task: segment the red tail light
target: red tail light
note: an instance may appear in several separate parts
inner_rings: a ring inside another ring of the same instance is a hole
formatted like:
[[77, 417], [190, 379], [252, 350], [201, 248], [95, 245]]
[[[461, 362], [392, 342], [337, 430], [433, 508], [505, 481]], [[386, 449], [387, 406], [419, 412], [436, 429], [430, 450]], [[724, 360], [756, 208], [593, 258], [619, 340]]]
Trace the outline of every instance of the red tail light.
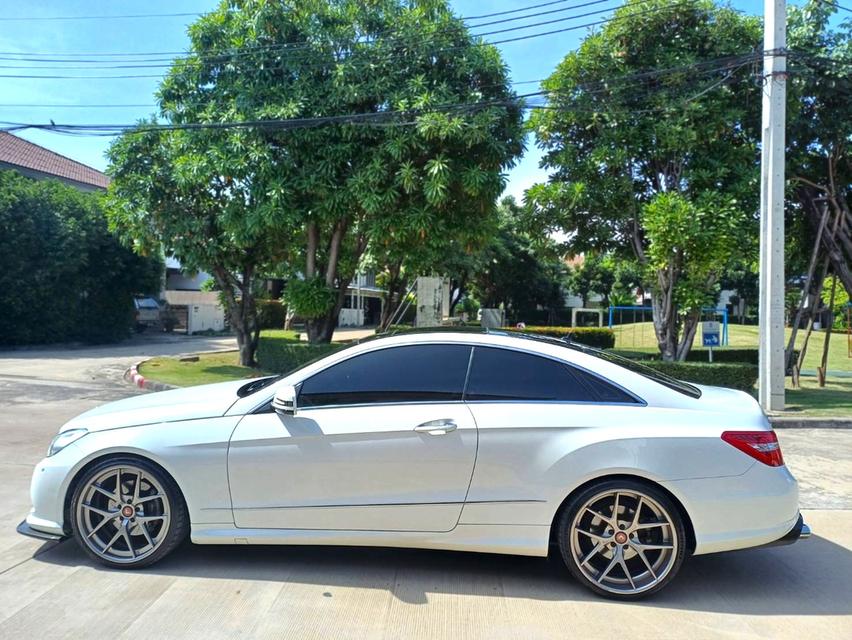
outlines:
[[765, 431], [743, 432], [726, 431], [721, 436], [722, 440], [742, 451], [757, 460], [769, 466], [778, 467], [784, 464], [779, 442], [774, 431]]

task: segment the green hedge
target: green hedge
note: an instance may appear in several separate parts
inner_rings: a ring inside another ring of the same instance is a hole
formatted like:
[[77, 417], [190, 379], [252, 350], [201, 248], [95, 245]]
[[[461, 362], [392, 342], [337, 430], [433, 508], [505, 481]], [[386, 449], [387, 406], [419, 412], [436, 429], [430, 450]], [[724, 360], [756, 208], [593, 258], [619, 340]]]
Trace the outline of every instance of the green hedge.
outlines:
[[261, 329], [280, 329], [284, 328], [286, 316], [286, 307], [280, 300], [260, 299], [256, 301], [258, 317], [258, 322]]
[[528, 326], [523, 329], [507, 329], [511, 331], [515, 331], [528, 334], [545, 336], [557, 338], [566, 338], [578, 343], [597, 348], [605, 349], [615, 347], [615, 333], [609, 328], [587, 327], [535, 326]]
[[285, 339], [266, 337], [261, 336], [256, 355], [257, 362], [260, 368], [271, 373], [286, 374], [313, 360], [324, 356], [340, 348], [340, 344], [334, 343], [330, 344], [312, 345], [308, 343], [300, 343]]
[[85, 193], [55, 180], [34, 180], [4, 169], [0, 174], [0, 328], [0, 345], [15, 345], [73, 341], [96, 343], [116, 341], [129, 336], [135, 323], [133, 295], [158, 292], [164, 266], [161, 260], [137, 255], [110, 232], [99, 194]]
[[[506, 327], [499, 330], [551, 337], [561, 339], [566, 337], [575, 342], [597, 348], [606, 349], [614, 347], [615, 341], [615, 335], [613, 331], [607, 328], [578, 328], [554, 326], [529, 326], [523, 329], [518, 329]], [[388, 329], [388, 333], [402, 333], [416, 331], [416, 328], [408, 325], [391, 325]], [[476, 330], [472, 326], [457, 327], [462, 331]], [[453, 327], [444, 327], [443, 330], [452, 331]]]
[[649, 361], [645, 360], [643, 364], [675, 378], [692, 383], [733, 388], [745, 391], [751, 391], [758, 379], [758, 366], [744, 363], [723, 363], [669, 362], [655, 360]]

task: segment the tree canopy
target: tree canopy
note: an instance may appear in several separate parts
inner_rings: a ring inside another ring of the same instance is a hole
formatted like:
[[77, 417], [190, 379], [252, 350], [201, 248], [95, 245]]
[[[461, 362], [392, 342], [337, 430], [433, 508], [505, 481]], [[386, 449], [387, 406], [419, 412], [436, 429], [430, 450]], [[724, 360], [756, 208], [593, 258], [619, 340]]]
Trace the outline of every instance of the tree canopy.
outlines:
[[[538, 144], [544, 151], [543, 166], [551, 171], [548, 183], [533, 186], [527, 193], [532, 223], [545, 230], [562, 230], [570, 234], [570, 248], [575, 251], [628, 251], [649, 271], [657, 339], [664, 359], [684, 358], [690, 347], [701, 304], [713, 297], [718, 279], [729, 263], [731, 251], [689, 251], [708, 238], [755, 237], [758, 187], [757, 140], [760, 92], [748, 70], [758, 62], [761, 37], [760, 21], [706, 0], [629, 2], [614, 13], [616, 18], [586, 38], [577, 51], [569, 53], [543, 85], [548, 93], [548, 109], [537, 110], [530, 121]], [[684, 213], [701, 215], [702, 225], [682, 224], [677, 228], [690, 236], [675, 237], [667, 226], [666, 217], [676, 220]], [[756, 250], [756, 242], [739, 246], [739, 252]]]

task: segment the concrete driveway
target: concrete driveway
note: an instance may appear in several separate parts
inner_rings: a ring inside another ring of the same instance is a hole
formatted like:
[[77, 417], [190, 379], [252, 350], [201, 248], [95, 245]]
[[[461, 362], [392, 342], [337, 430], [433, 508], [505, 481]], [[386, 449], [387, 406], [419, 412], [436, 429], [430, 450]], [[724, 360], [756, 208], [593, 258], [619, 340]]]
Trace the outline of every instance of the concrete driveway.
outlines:
[[112, 571], [90, 563], [73, 542], [43, 544], [17, 535], [14, 530], [29, 508], [28, 486], [31, 472], [58, 426], [66, 419], [97, 404], [137, 392], [112, 375], [140, 357], [221, 347], [217, 341], [127, 345], [112, 349], [0, 353], [0, 573], [0, 638], [155, 638], [519, 638], [767, 638], [852, 638], [852, 430], [786, 431], [780, 433], [787, 461], [802, 481], [804, 514], [815, 536], [790, 547], [697, 557], [687, 561], [678, 579], [664, 592], [643, 603], [617, 604], [594, 597], [568, 578], [557, 562], [541, 559], [427, 551], [345, 548], [186, 547], [152, 568], [133, 572]]

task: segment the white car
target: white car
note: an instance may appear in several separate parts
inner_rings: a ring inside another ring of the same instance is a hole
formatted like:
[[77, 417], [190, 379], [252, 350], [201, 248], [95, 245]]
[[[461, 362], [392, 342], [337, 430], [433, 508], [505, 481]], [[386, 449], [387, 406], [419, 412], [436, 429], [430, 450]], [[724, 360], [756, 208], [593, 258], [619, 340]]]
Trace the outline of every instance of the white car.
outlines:
[[341, 350], [283, 377], [233, 382], [137, 396], [88, 411], [63, 426], [33, 474], [32, 510], [18, 531], [52, 540], [73, 536], [89, 555], [110, 567], [143, 567], [161, 559], [188, 536], [197, 544], [304, 544], [396, 546], [540, 556], [556, 550], [577, 580], [600, 594], [628, 599], [658, 591], [674, 577], [686, 556], [792, 542], [810, 534], [798, 512], [798, 484], [784, 465], [776, 437], [755, 400], [741, 391], [685, 384], [607, 353], [560, 341], [505, 333], [414, 333], [369, 340]]

